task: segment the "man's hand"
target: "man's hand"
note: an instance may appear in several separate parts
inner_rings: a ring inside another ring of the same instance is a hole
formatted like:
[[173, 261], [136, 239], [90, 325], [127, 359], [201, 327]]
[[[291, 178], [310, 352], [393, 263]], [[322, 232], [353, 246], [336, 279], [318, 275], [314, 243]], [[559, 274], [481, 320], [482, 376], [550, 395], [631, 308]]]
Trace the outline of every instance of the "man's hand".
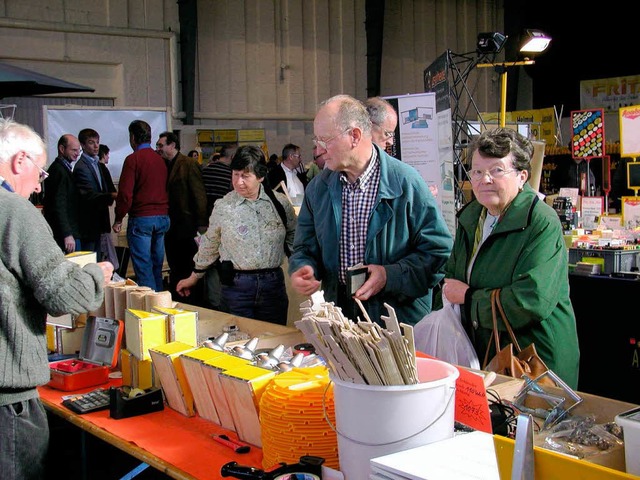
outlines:
[[97, 264], [102, 270], [104, 277], [104, 283], [107, 284], [111, 281], [112, 275], [113, 277], [114, 267], [112, 263], [104, 261], [106, 262], [98, 262]]
[[354, 297], [360, 300], [367, 300], [369, 299], [378, 293], [385, 287], [387, 280], [386, 270], [382, 265], [367, 265], [369, 274], [368, 278], [365, 282], [355, 293]]
[[295, 291], [301, 295], [310, 296], [318, 290], [320, 286], [320, 282], [315, 278], [313, 269], [310, 265], [305, 265], [291, 274], [291, 284]]
[[74, 235], [70, 235], [63, 238], [65, 239], [63, 240], [66, 254], [67, 253], [71, 253], [75, 251], [75, 240], [73, 236]]
[[120, 232], [122, 228], [122, 223], [120, 222], [114, 222], [114, 223], [112, 227], [113, 232], [117, 233], [121, 233]]

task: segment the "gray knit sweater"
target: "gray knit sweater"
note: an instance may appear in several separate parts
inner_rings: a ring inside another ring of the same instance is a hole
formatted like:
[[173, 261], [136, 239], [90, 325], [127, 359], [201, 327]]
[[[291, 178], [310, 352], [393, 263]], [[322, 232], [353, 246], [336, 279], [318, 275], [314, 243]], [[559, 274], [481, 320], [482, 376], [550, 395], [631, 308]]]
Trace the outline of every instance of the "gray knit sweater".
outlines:
[[103, 299], [104, 276], [101, 269], [93, 263], [82, 268], [67, 260], [53, 238], [51, 230], [43, 216], [28, 200], [0, 187], [0, 405], [6, 405], [38, 396], [35, 386], [45, 384], [50, 379], [46, 342], [46, 313], [58, 316], [66, 313], [77, 314], [84, 313], [99, 308]]

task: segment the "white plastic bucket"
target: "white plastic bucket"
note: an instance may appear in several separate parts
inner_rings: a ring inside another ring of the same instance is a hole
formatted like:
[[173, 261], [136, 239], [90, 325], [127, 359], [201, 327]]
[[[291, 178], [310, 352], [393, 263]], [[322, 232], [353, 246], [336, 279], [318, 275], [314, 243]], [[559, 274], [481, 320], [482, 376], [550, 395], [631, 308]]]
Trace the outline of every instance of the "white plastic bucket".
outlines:
[[346, 480], [368, 480], [370, 475], [370, 459], [427, 444], [452, 437], [454, 432], [455, 382], [460, 373], [455, 367], [443, 361], [418, 357], [417, 364], [419, 384], [402, 386], [375, 386], [350, 383], [331, 377], [334, 384], [334, 400], [340, 469]]

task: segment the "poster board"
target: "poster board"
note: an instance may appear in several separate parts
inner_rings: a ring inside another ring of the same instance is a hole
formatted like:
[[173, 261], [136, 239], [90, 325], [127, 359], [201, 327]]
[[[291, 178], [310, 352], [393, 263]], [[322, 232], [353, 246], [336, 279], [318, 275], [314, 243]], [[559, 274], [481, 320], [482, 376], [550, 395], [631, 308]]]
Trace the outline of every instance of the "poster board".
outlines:
[[636, 157], [640, 156], [640, 105], [636, 105], [632, 106], [619, 108], [620, 130], [620, 157]]
[[580, 110], [571, 112], [571, 136], [570, 151], [572, 158], [589, 160], [593, 158], [602, 158], [605, 154], [604, 109], [593, 109], [591, 110]]
[[108, 168], [114, 181], [118, 183], [124, 160], [132, 151], [129, 141], [128, 127], [131, 122], [138, 119], [143, 120], [150, 124], [152, 136], [151, 141], [152, 148], [160, 133], [172, 129], [169, 108], [153, 108], [83, 107], [75, 105], [69, 106], [60, 106], [44, 105], [43, 110], [44, 140], [47, 146], [48, 164], [52, 163], [57, 156], [57, 142], [62, 135], [69, 133], [77, 136], [80, 130], [87, 128], [92, 128], [100, 134], [100, 143], [110, 146], [110, 157]]
[[633, 229], [640, 226], [640, 197], [623, 196], [621, 200], [622, 200], [622, 210], [623, 226], [629, 229]]
[[450, 111], [437, 111], [436, 94], [431, 92], [424, 93], [385, 97], [398, 112], [398, 124], [392, 152], [395, 157], [412, 166], [418, 171], [428, 186], [437, 188], [436, 201], [440, 207], [444, 218], [451, 233], [455, 234], [456, 222], [455, 213], [455, 178], [453, 168], [453, 160]]
[[600, 197], [582, 197], [581, 202], [581, 208], [582, 224], [585, 229], [596, 229], [598, 226], [600, 217], [601, 217], [604, 211], [604, 197], [598, 196]]

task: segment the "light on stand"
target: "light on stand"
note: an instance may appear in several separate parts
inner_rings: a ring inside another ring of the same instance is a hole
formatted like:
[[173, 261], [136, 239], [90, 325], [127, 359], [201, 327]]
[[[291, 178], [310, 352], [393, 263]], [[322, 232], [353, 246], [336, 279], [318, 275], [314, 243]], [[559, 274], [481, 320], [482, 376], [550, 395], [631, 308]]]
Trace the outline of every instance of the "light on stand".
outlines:
[[[499, 120], [500, 127], [504, 128], [506, 124], [507, 76], [507, 68], [514, 66], [534, 65], [534, 60], [527, 58], [521, 61], [493, 63], [481, 63], [477, 64], [477, 68], [482, 68], [493, 67], [497, 73], [501, 75], [501, 104]], [[545, 50], [549, 45], [551, 38], [539, 30], [532, 30], [528, 29], [526, 32], [527, 41], [523, 42], [519, 53], [526, 54], [539, 53]], [[479, 54], [493, 53], [490, 51], [484, 52], [480, 50], [481, 39], [488, 49], [490, 45], [498, 45], [493, 39], [498, 38], [504, 39], [495, 53], [503, 48], [507, 38], [503, 35], [499, 34], [478, 34], [478, 46], [477, 50]], [[528, 45], [533, 42], [531, 46]]]
[[541, 31], [537, 30], [527, 29], [523, 40], [520, 49], [520, 53], [527, 54], [536, 53], [540, 53], [544, 51], [549, 45], [551, 41], [551, 37]]
[[507, 38], [508, 37], [498, 32], [487, 32], [483, 33], [479, 33], [477, 39], [477, 45], [476, 52], [479, 54], [496, 54], [500, 52], [506, 43]]

